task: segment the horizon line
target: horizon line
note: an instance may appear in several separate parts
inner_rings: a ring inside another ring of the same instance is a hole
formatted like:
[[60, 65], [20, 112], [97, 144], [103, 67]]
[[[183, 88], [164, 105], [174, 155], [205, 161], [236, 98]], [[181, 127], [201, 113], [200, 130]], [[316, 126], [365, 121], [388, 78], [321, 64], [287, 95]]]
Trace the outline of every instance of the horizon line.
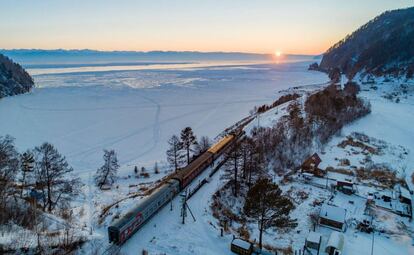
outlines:
[[[195, 53], [210, 54], [214, 53], [227, 54], [240, 54], [261, 55], [272, 55], [275, 53], [262, 53], [254, 52], [232, 51], [210, 51], [188, 50], [106, 50], [86, 48], [0, 48], [0, 51], [90, 51], [106, 53], [152, 53], [156, 52], [165, 53]], [[283, 55], [298, 56], [316, 56], [324, 54], [324, 52], [315, 54], [288, 53], [281, 52]]]

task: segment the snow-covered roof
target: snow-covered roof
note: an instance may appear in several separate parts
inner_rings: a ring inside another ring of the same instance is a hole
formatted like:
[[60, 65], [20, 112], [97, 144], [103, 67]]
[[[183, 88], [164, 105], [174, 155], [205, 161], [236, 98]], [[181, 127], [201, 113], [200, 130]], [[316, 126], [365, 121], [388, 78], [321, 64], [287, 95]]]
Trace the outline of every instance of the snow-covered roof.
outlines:
[[338, 207], [329, 205], [327, 204], [323, 204], [320, 213], [320, 217], [338, 222], [344, 223], [345, 221], [346, 210], [343, 208]]
[[384, 190], [379, 190], [375, 193], [380, 196], [384, 196], [388, 197], [393, 198], [393, 191], [391, 190], [386, 189]]
[[311, 231], [308, 235], [306, 239], [306, 241], [314, 243], [320, 243], [321, 238], [321, 234], [317, 233], [318, 232]]
[[305, 177], [313, 177], [314, 175], [315, 174], [304, 172], [306, 173], [301, 174]]
[[400, 187], [400, 193], [402, 197], [406, 198], [411, 200], [411, 195], [409, 191], [405, 188], [401, 186]]
[[248, 242], [241, 239], [240, 239], [237, 238], [232, 241], [233, 246], [234, 245], [240, 247], [246, 250], [249, 250], [252, 244]]
[[343, 234], [336, 231], [332, 231], [329, 238], [326, 246], [327, 248], [332, 247], [337, 249], [338, 250], [342, 251], [344, 246], [344, 236]]

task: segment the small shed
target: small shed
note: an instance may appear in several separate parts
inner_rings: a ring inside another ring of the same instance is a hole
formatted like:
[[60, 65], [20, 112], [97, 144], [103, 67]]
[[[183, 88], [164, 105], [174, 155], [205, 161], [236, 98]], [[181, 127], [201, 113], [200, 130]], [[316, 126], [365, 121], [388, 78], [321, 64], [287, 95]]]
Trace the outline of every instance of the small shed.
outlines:
[[317, 233], [318, 232], [311, 231], [308, 235], [305, 241], [305, 249], [311, 249], [319, 252], [321, 244], [322, 237], [321, 234]]
[[341, 231], [345, 231], [346, 210], [343, 208], [338, 207], [326, 204], [323, 204], [319, 215], [319, 224], [337, 230]]
[[302, 163], [301, 168], [302, 172], [306, 172], [314, 174], [316, 176], [323, 177], [324, 175], [324, 171], [318, 167], [322, 160], [321, 159], [317, 153], [314, 153], [313, 155], [308, 158]]
[[253, 244], [249, 242], [235, 237], [231, 243], [231, 251], [237, 254], [242, 255], [251, 255], [253, 251]]
[[326, 246], [325, 251], [327, 253], [330, 255], [341, 255], [343, 250], [344, 244], [344, 235], [341, 233], [334, 231], [331, 233]]

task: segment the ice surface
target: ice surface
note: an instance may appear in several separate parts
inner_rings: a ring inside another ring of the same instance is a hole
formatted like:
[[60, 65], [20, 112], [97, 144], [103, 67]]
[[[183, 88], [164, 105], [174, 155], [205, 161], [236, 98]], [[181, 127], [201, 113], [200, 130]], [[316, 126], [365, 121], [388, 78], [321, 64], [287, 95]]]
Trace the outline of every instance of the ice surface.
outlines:
[[293, 86], [326, 82], [326, 76], [322, 73], [305, 71], [308, 63], [288, 63], [290, 64], [258, 65], [239, 67], [227, 66], [165, 70], [145, 70], [71, 73], [35, 75], [36, 87], [31, 93], [1, 100], [0, 105], [0, 134], [9, 134], [15, 137], [18, 148], [23, 151], [46, 141], [53, 143], [82, 177], [95, 170], [102, 162], [102, 150], [106, 148], [114, 148], [118, 154], [121, 165], [121, 171], [132, 172], [134, 165], [150, 167], [157, 161], [162, 165], [165, 161], [165, 152], [167, 148], [167, 141], [171, 135], [177, 133], [186, 126], [191, 126], [198, 137], [205, 135], [213, 138], [224, 129], [247, 115], [254, 106], [273, 101], [277, 96], [276, 91]]

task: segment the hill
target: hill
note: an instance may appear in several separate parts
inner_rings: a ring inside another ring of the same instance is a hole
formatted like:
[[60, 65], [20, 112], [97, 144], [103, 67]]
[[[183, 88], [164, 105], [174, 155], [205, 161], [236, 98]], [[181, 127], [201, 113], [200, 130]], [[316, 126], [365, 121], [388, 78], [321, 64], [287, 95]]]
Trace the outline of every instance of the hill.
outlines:
[[334, 45], [324, 53], [319, 69], [323, 71], [328, 71], [338, 67], [343, 72], [349, 77], [352, 77], [359, 72], [372, 74], [376, 76], [387, 75], [406, 75], [410, 78], [413, 77], [414, 69], [414, 7], [410, 8], [390, 11], [388, 11], [378, 16], [345, 38]]
[[172, 62], [203, 61], [220, 61], [224, 60], [229, 61], [247, 61], [268, 60], [270, 56], [267, 54], [260, 54], [236, 52], [208, 52], [186, 51], [150, 51], [146, 52], [142, 51], [102, 51], [86, 49], [80, 50], [75, 50], [57, 49], [53, 50], [33, 49], [12, 49], [10, 50], [0, 49], [0, 53], [14, 59], [26, 67], [41, 64], [68, 64], [113, 63], [122, 63], [153, 62]]
[[34, 82], [32, 78], [19, 64], [15, 63], [10, 59], [4, 55], [0, 54], [0, 98], [24, 93], [28, 92], [34, 86]]

